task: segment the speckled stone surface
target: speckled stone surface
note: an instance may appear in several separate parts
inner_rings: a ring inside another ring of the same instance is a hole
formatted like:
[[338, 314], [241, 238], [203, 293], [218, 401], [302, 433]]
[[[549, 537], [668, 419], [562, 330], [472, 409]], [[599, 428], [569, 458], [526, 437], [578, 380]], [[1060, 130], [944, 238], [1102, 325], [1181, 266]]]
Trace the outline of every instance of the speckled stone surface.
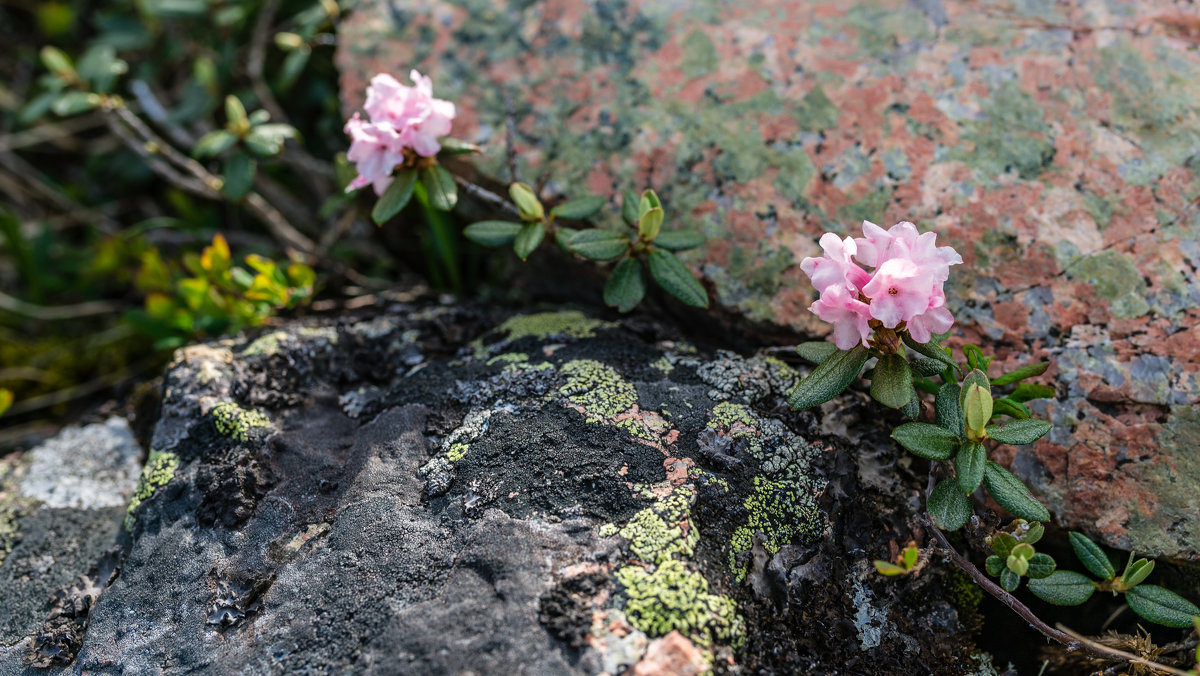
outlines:
[[436, 94], [459, 104], [456, 134], [487, 146], [477, 166], [505, 181], [504, 95], [513, 96], [520, 170], [527, 181], [548, 173], [547, 198], [567, 189], [614, 195], [622, 189], [652, 187], [662, 196], [670, 221], [703, 230], [712, 241], [688, 259], [721, 304], [747, 316], [816, 336], [826, 331], [806, 310], [814, 295], [797, 262], [816, 251], [819, 232], [854, 233], [863, 218], [888, 225], [910, 219], [959, 249], [966, 263], [951, 276], [950, 304], [961, 321], [957, 335], [995, 344], [998, 370], [1018, 365], [1027, 353], [1054, 362], [1044, 379], [1060, 396], [1037, 410], [1055, 421], [1056, 431], [1033, 447], [999, 457], [1036, 488], [1060, 520], [1121, 548], [1200, 560], [1200, 411], [1196, 406], [1200, 360], [1198, 169], [1200, 162], [1200, 54], [1200, 19], [1183, 4], [1092, 0], [1070, 4], [954, 2], [622, 2], [467, 0], [428, 2], [364, 0], [340, 26], [339, 54], [345, 110], [360, 106], [367, 79], [378, 70], [404, 74], [413, 66], [434, 77]]

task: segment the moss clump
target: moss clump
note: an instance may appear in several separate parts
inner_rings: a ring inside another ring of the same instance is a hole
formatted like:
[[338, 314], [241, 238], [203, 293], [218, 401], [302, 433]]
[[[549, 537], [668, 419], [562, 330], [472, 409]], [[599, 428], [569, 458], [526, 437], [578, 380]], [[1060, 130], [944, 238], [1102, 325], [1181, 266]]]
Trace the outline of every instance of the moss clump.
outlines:
[[600, 422], [604, 420], [610, 420], [632, 408], [638, 401], [636, 389], [609, 366], [593, 360], [573, 360], [562, 366], [561, 370], [568, 380], [560, 390], [571, 402], [583, 408], [587, 415], [587, 422]]
[[618, 533], [630, 542], [630, 550], [640, 561], [658, 564], [677, 555], [690, 557], [699, 538], [698, 531], [687, 526], [689, 500], [693, 494], [690, 489], [678, 489], [654, 506], [640, 511]]
[[755, 490], [745, 499], [744, 506], [748, 513], [747, 523], [734, 530], [730, 544], [729, 564], [738, 582], [743, 580], [747, 572], [748, 562], [743, 555], [751, 549], [754, 535], [761, 532], [764, 536], [763, 547], [771, 554], [777, 553], [781, 547], [795, 539], [811, 542], [822, 536], [826, 530], [826, 524], [819, 510], [812, 492], [806, 485], [755, 477]]
[[244, 442], [249, 440], [251, 431], [257, 428], [266, 428], [270, 426], [270, 421], [266, 415], [257, 411], [244, 409], [234, 402], [228, 401], [216, 404], [209, 413], [217, 430], [221, 435], [234, 440]]
[[151, 497], [160, 487], [166, 485], [173, 477], [179, 465], [179, 459], [174, 453], [162, 452], [151, 449], [146, 462], [142, 469], [138, 484], [133, 497], [128, 507], [124, 522], [126, 530], [131, 532], [136, 521], [135, 513], [140, 504]]
[[[496, 331], [505, 334], [501, 344], [506, 344], [527, 337], [545, 339], [555, 336], [574, 338], [593, 338], [595, 329], [611, 326], [610, 323], [592, 318], [578, 311], [561, 311], [516, 316], [510, 318], [497, 327]], [[482, 358], [488, 354], [489, 348], [483, 345], [482, 341], [478, 340], [472, 344], [476, 358]]]
[[744, 625], [733, 600], [723, 595], [709, 593], [708, 581], [700, 574], [686, 569], [682, 561], [669, 559], [656, 566], [653, 570], [637, 565], [627, 565], [617, 570], [615, 575], [627, 598], [624, 611], [632, 625], [652, 637], [660, 637], [676, 629], [699, 645], [707, 647], [715, 643], [739, 644], [744, 632]]

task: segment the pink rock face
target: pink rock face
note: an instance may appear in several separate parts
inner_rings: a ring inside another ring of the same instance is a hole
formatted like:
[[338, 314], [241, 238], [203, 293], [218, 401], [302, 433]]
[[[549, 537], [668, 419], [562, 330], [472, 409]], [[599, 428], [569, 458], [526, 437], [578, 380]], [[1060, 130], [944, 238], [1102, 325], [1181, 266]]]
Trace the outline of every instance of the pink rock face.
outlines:
[[476, 164], [485, 172], [504, 178], [505, 93], [513, 97], [519, 167], [526, 178], [548, 174], [564, 192], [615, 195], [622, 189], [654, 188], [679, 224], [709, 234], [710, 243], [687, 259], [703, 274], [716, 303], [816, 338], [834, 329], [807, 310], [818, 296], [799, 261], [822, 255], [816, 239], [829, 230], [844, 238], [859, 222], [910, 223], [961, 253], [943, 304], [926, 309], [923, 330], [934, 331], [954, 316], [956, 335], [996, 353], [993, 375], [1041, 358], [1054, 363], [1041, 379], [1059, 394], [1034, 410], [1055, 423], [1054, 431], [1031, 447], [1001, 447], [994, 456], [1033, 486], [1061, 522], [1128, 550], [1200, 560], [1200, 411], [1195, 404], [1200, 387], [1200, 221], [1198, 217], [1200, 137], [1200, 60], [1194, 18], [1158, 4], [1094, 0], [1068, 5], [892, 0], [797, 3], [750, 0], [734, 4], [483, 0], [403, 1], [365, 0], [340, 27], [339, 58], [346, 113], [362, 104], [367, 78], [402, 64], [433, 74], [443, 95], [460, 105], [455, 134], [487, 146]]

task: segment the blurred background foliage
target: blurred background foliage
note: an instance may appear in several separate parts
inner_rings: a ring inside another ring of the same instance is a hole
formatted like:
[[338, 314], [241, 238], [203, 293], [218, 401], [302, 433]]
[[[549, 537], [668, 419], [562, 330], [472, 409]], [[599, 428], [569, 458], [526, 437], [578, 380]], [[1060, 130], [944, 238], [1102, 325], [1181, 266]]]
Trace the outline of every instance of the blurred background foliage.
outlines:
[[0, 449], [59, 424], [103, 397], [123, 398], [167, 363], [171, 349], [192, 340], [231, 333], [311, 310], [314, 294], [332, 308], [339, 299], [366, 294], [412, 272], [447, 290], [460, 292], [474, 285], [481, 262], [478, 250], [465, 244], [451, 218], [415, 201], [407, 212], [416, 225], [406, 238], [378, 230], [366, 220], [374, 195], [346, 195], [342, 189], [352, 175], [341, 154], [346, 147], [333, 54], [336, 24], [345, 8], [333, 0], [0, 0], [0, 219], [0, 406], [13, 401], [0, 420]]

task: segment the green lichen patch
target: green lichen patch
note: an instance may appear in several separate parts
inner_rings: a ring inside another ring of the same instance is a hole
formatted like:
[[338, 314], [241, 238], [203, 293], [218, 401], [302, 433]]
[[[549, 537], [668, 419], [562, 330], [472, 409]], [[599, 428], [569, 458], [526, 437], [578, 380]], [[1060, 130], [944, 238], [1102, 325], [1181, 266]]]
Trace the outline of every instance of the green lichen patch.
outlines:
[[[554, 337], [578, 338], [589, 338], [595, 336], [595, 329], [610, 327], [611, 323], [589, 317], [578, 311], [561, 311], [521, 315], [510, 318], [496, 328], [495, 332], [504, 334], [499, 346], [503, 346], [528, 337], [544, 340]], [[476, 358], [486, 357], [496, 346], [485, 346], [480, 339], [471, 344]]]
[[515, 364], [529, 361], [529, 355], [525, 353], [513, 352], [515, 353], [505, 353], [497, 355], [488, 360], [486, 363], [489, 366], [500, 363], [507, 364]]
[[654, 506], [638, 512], [630, 522], [620, 529], [619, 534], [630, 542], [630, 550], [640, 561], [658, 564], [677, 555], [691, 557], [700, 534], [688, 523], [688, 507], [695, 494], [690, 488], [681, 487], [657, 502]]
[[595, 360], [573, 360], [563, 365], [560, 370], [567, 380], [560, 391], [572, 403], [582, 408], [585, 412], [588, 422], [598, 422], [614, 419], [619, 415], [628, 411], [638, 402], [637, 390], [612, 368]]
[[816, 503], [814, 492], [808, 485], [791, 482], [770, 480], [763, 477], [755, 477], [755, 489], [744, 501], [744, 506], [748, 514], [746, 523], [734, 530], [730, 543], [729, 564], [738, 582], [744, 580], [749, 566], [748, 554], [752, 547], [755, 534], [763, 534], [762, 546], [771, 554], [777, 553], [782, 546], [795, 541], [811, 542], [823, 536], [827, 530], [827, 524]]
[[126, 530], [132, 532], [136, 519], [135, 513], [140, 504], [151, 497], [159, 488], [167, 484], [173, 477], [179, 466], [179, 459], [174, 453], [162, 452], [151, 449], [146, 462], [143, 468], [133, 497], [127, 509], [124, 523]]
[[1104, 251], [1097, 254], [1083, 258], [1067, 269], [1067, 274], [1073, 278], [1085, 280], [1092, 285], [1098, 296], [1110, 302], [1110, 309], [1113, 315], [1122, 318], [1132, 318], [1146, 314], [1150, 309], [1145, 297], [1145, 281], [1129, 256], [1113, 251]]
[[1050, 127], [1046, 124], [1044, 110], [1014, 81], [1007, 81], [995, 89], [992, 96], [983, 106], [984, 119], [967, 121], [963, 138], [974, 144], [973, 150], [959, 148], [952, 154], [954, 159], [962, 159], [984, 176], [991, 177], [1015, 171], [1023, 179], [1036, 178], [1053, 158], [1054, 146]]
[[465, 417], [461, 425], [449, 434], [442, 443], [443, 457], [448, 463], [454, 463], [463, 459], [470, 450], [470, 444], [481, 438], [486, 432], [489, 426], [492, 414], [490, 410], [485, 409], [472, 412]]
[[724, 401], [719, 403], [714, 407], [708, 427], [721, 431], [730, 432], [735, 435], [744, 435], [758, 432], [759, 426], [756, 417], [746, 405]]
[[626, 597], [624, 612], [633, 626], [652, 637], [662, 636], [672, 631], [678, 631], [691, 639], [698, 645], [707, 647], [717, 643], [738, 645], [744, 633], [744, 624], [734, 601], [728, 596], [710, 593], [708, 582], [700, 573], [688, 570], [682, 561], [670, 559], [652, 568], [645, 568], [639, 565], [626, 565], [617, 570], [615, 576]]
[[258, 411], [243, 408], [233, 401], [224, 401], [217, 404], [209, 411], [209, 415], [216, 429], [221, 435], [236, 441], [244, 442], [249, 440], [255, 430], [270, 428], [270, 420], [266, 415]]

